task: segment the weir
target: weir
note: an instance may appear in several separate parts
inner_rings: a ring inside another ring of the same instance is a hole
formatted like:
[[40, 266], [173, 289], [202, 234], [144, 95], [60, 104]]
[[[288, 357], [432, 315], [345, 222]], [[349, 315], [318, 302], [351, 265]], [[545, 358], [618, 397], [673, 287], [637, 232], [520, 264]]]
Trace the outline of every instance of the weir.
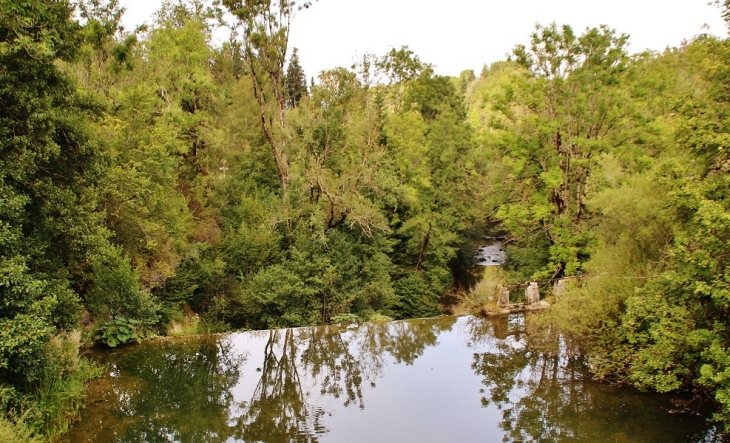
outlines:
[[[516, 284], [505, 287], [498, 287], [497, 291], [498, 295], [497, 311], [483, 309], [483, 315], [503, 315], [541, 310], [551, 307], [550, 303], [545, 300], [540, 300], [539, 288], [537, 282], [527, 282], [520, 284]], [[510, 291], [516, 289], [520, 289], [525, 288], [525, 301], [520, 303], [510, 303]]]
[[[504, 315], [546, 309], [550, 307], [550, 303], [544, 300], [540, 300], [540, 294], [537, 282], [533, 281], [531, 282], [519, 283], [503, 287], [498, 287], [496, 291], [497, 297], [497, 309], [493, 310], [483, 309], [483, 315]], [[474, 256], [477, 266], [500, 266], [504, 263], [505, 257], [505, 252], [503, 248], [503, 244], [495, 237], [485, 236], [483, 240], [474, 248]], [[525, 288], [525, 298], [524, 302], [518, 303], [510, 303], [510, 291]], [[561, 279], [555, 282], [552, 293], [558, 297], [565, 291], [565, 282]]]

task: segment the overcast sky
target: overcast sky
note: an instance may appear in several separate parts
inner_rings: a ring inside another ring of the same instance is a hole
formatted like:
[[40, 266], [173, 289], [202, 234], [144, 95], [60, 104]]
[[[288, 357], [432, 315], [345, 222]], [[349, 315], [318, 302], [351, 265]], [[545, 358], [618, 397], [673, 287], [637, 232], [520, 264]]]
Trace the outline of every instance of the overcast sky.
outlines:
[[[548, 24], [553, 21], [571, 25], [577, 32], [603, 23], [630, 36], [630, 52], [640, 52], [646, 49], [661, 51], [668, 46], [677, 46], [683, 41], [703, 32], [726, 37], [727, 30], [717, 7], [708, 4], [707, 0], [477, 0], [312, 0], [312, 8], [299, 12], [292, 25], [290, 46], [299, 48], [301, 63], [307, 76], [316, 76], [320, 71], [340, 66], [348, 67], [364, 53], [384, 54], [390, 49], [407, 45], [424, 61], [434, 64], [436, 73], [444, 75], [458, 75], [463, 69], [475, 69], [477, 76], [483, 64], [503, 60], [516, 44], [528, 42], [535, 23]], [[120, 0], [127, 7], [124, 22], [126, 28], [131, 29], [144, 22], [148, 22], [163, 0]]]

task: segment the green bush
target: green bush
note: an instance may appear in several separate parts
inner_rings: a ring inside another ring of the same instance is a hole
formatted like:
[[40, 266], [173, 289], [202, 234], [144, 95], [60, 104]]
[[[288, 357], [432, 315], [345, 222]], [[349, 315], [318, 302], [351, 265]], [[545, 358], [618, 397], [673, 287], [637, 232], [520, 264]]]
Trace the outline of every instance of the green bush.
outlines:
[[249, 327], [258, 328], [272, 328], [310, 325], [318, 323], [318, 313], [312, 308], [311, 289], [293, 272], [281, 265], [276, 265], [261, 269], [250, 281], [242, 295], [243, 315], [249, 319]]
[[332, 317], [331, 320], [332, 323], [358, 323], [363, 320], [356, 314], [349, 313], [347, 314], [340, 314]]
[[[9, 386], [0, 386], [0, 404], [5, 412], [9, 411], [0, 424], [0, 442], [32, 442], [44, 440], [55, 441], [56, 437], [66, 432], [71, 424], [77, 417], [78, 413], [84, 402], [84, 390], [88, 381], [101, 375], [104, 370], [99, 365], [79, 356], [80, 332], [55, 335], [47, 342], [39, 359], [39, 367], [32, 372], [33, 385], [24, 392]], [[16, 422], [15, 417], [21, 417]]]
[[32, 430], [22, 421], [14, 423], [0, 416], [0, 443], [40, 443], [43, 441], [38, 437], [33, 435]]
[[397, 318], [419, 318], [437, 316], [441, 314], [442, 312], [438, 302], [440, 295], [432, 290], [420, 275], [414, 273], [398, 281], [395, 285], [396, 300], [393, 310]]
[[454, 313], [458, 315], [470, 314], [477, 315], [487, 312], [495, 312], [499, 310], [498, 304], [500, 293], [507, 286], [505, 273], [501, 267], [490, 266], [483, 269], [481, 280], [474, 287], [467, 292], [459, 294], [459, 303], [453, 309]]
[[115, 318], [119, 317], [134, 318], [147, 322], [156, 323], [158, 319], [157, 314], [159, 307], [150, 295], [140, 290], [139, 275], [132, 267], [129, 258], [122, 252], [121, 248], [109, 247], [100, 258], [93, 265], [95, 286], [87, 293], [87, 305], [90, 312], [95, 318]]
[[127, 319], [123, 317], [119, 317], [104, 324], [97, 329], [97, 333], [95, 339], [110, 347], [114, 347], [134, 342], [140, 342], [144, 336], [143, 326], [139, 320], [131, 319]]

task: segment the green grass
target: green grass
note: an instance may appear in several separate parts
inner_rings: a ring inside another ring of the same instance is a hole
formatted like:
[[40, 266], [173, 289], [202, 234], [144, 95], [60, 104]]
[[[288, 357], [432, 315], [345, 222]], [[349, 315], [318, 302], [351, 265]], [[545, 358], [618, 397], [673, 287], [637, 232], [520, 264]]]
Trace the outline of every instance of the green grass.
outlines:
[[166, 335], [171, 336], [180, 336], [197, 335], [204, 331], [205, 328], [202, 320], [195, 314], [187, 314], [177, 321], [173, 321], [167, 326]]
[[75, 372], [64, 374], [49, 374], [43, 379], [37, 392], [36, 414], [37, 418], [36, 427], [47, 440], [52, 441], [69, 430], [72, 423], [78, 419], [79, 411], [84, 405], [86, 383], [103, 374], [103, 368], [97, 364], [85, 358], [79, 358], [78, 365]]

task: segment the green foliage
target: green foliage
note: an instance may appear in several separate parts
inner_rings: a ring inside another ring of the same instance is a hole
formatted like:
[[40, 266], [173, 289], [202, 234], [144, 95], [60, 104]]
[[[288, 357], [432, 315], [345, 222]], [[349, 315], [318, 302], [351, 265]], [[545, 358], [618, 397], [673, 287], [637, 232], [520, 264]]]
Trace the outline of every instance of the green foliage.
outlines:
[[[570, 211], [570, 218], [554, 217], [555, 211], [532, 196], [526, 203], [504, 205], [500, 212], [511, 232], [519, 236], [530, 232], [522, 220], [541, 213], [540, 225], [547, 239], [542, 245], [533, 237], [512, 247], [508, 263], [518, 273], [535, 249], [545, 257], [543, 270], [532, 274], [546, 279], [562, 274], [580, 276], [567, 282], [566, 291], [546, 318], [589, 354], [593, 370], [600, 376], [622, 380], [640, 388], [666, 392], [691, 389], [698, 395], [713, 395], [719, 410], [714, 418], [728, 424], [727, 331], [728, 297], [727, 250], [730, 243], [728, 195], [728, 104], [728, 42], [702, 36], [681, 49], [653, 55], [646, 54], [630, 62], [608, 48], [620, 49], [621, 39], [602, 45], [605, 59], [618, 69], [584, 79], [580, 71], [594, 60], [582, 52], [582, 38], [608, 43], [606, 29], [577, 38], [566, 28], [559, 30], [556, 26], [541, 30], [538, 41], [549, 44], [517, 49], [518, 62], [530, 66], [540, 60], [552, 62], [543, 66], [537, 78], [558, 89], [573, 81], [579, 82], [574, 91], [597, 79], [603, 86], [605, 105], [623, 95], [627, 103], [610, 105], [605, 116], [616, 123], [604, 137], [623, 143], [580, 142], [593, 149], [589, 162], [573, 162], [572, 168], [590, 168], [591, 190], [582, 200], [583, 212]], [[567, 176], [547, 167], [535, 183], [563, 187]], [[538, 142], [541, 134], [535, 133], [529, 141]], [[531, 160], [515, 163], [521, 169]]]
[[500, 267], [492, 266], [488, 266], [483, 269], [481, 278], [474, 287], [467, 292], [459, 294], [459, 301], [457, 305], [453, 307], [453, 312], [458, 315], [484, 315], [488, 313], [494, 313], [499, 311], [498, 301], [501, 293], [509, 284], [506, 280], [505, 272]]
[[[544, 285], [569, 276], [566, 292], [546, 317], [589, 353], [596, 373], [660, 391], [691, 389], [716, 395], [719, 419], [730, 423], [727, 320], [730, 309], [728, 273], [730, 144], [730, 46], [727, 41], [704, 36], [662, 54], [627, 55], [627, 37], [603, 26], [577, 34], [568, 26], [537, 26], [529, 45], [516, 47], [512, 59], [485, 66], [478, 79], [469, 69], [456, 78], [442, 77], [405, 46], [379, 57], [365, 56], [359, 66], [323, 71], [309, 91], [295, 50], [284, 70], [291, 22], [302, 3], [226, 0], [211, 9], [198, 0], [165, 3], [151, 26], [126, 33], [121, 26], [122, 9], [117, 0], [79, 2], [80, 23], [74, 22], [68, 1], [31, 2], [0, 0], [0, 245], [0, 385], [4, 410], [41, 411], [27, 421], [44, 436], [64, 430], [62, 398], [78, 408], [80, 387], [93, 369], [70, 370], [65, 352], [49, 351], [55, 336], [75, 329], [82, 317], [94, 323], [100, 341], [112, 347], [138, 340], [150, 331], [187, 332], [325, 324], [340, 321], [440, 315], [439, 302], [471, 264], [471, 238], [486, 225], [507, 236], [505, 274], [488, 276], [465, 300], [468, 312], [493, 302], [497, 284], [538, 279]], [[227, 19], [223, 6], [235, 16], [231, 40], [218, 49], [211, 44], [213, 21]]]
[[272, 328], [312, 324], [317, 324], [317, 314], [310, 305], [311, 293], [297, 275], [280, 265], [274, 265], [258, 272], [249, 282], [248, 291], [244, 293], [244, 304], [247, 316], [252, 319], [252, 326], [259, 328]]
[[544, 234], [549, 242], [549, 259], [531, 277], [549, 279], [552, 275], [571, 274], [582, 271], [583, 264], [590, 254], [591, 235], [583, 230], [585, 219], [591, 216], [585, 202], [598, 189], [595, 185], [595, 173], [602, 155], [620, 154], [628, 150], [633, 139], [632, 100], [623, 80], [629, 68], [629, 60], [626, 50], [627, 38], [606, 27], [589, 29], [578, 37], [569, 26], [558, 27], [555, 23], [547, 27], [538, 26], [529, 47], [517, 46], [514, 52], [515, 61], [529, 72], [528, 76], [512, 75], [512, 85], [498, 86], [504, 91], [495, 97], [503, 101], [496, 108], [504, 116], [493, 121], [501, 129], [506, 129], [496, 147], [505, 167], [504, 177], [513, 193], [519, 196], [501, 204], [496, 216], [515, 237], [519, 247], [529, 247], [535, 236]]
[[355, 314], [349, 313], [347, 314], [339, 314], [331, 318], [331, 322], [335, 324], [344, 323], [358, 323], [363, 320]]
[[36, 367], [27, 369], [33, 374], [32, 388], [24, 393], [7, 385], [0, 387], [0, 399], [4, 411], [9, 412], [0, 425], [0, 437], [12, 442], [35, 441], [52, 441], [68, 430], [70, 423], [77, 418], [79, 409], [83, 406], [85, 385], [92, 379], [100, 376], [103, 370], [100, 366], [80, 356], [78, 352], [81, 333], [75, 332], [55, 336], [48, 340], [39, 355]]
[[459, 77], [459, 89], [462, 94], [465, 94], [470, 84], [476, 80], [475, 74], [473, 70], [466, 70], [462, 71]]
[[200, 244], [196, 250], [180, 264], [175, 275], [167, 279], [162, 286], [155, 288], [152, 293], [160, 303], [160, 323], [166, 324], [176, 316], [180, 306], [189, 305], [197, 312], [203, 313], [207, 311], [218, 293], [231, 291], [233, 276], [226, 273], [226, 263], [207, 244]]
[[166, 331], [166, 335], [171, 336], [184, 336], [197, 335], [206, 332], [206, 326], [201, 318], [197, 314], [190, 312], [180, 312], [178, 315], [171, 319]]
[[302, 99], [308, 95], [306, 80], [306, 76], [302, 68], [299, 63], [298, 52], [297, 48], [294, 48], [287, 69], [285, 80], [285, 84], [287, 100], [287, 105], [291, 108], [296, 107]]
[[339, 316], [350, 314], [366, 318], [374, 312], [388, 310], [394, 298], [391, 276], [392, 263], [387, 256], [388, 243], [378, 238], [357, 237], [351, 232], [330, 229], [326, 235], [326, 244], [302, 235], [289, 250], [290, 260], [263, 268], [246, 282], [240, 301], [247, 327], [279, 327], [306, 324], [329, 323]]
[[439, 294], [431, 289], [422, 276], [414, 273], [398, 281], [395, 285], [395, 290], [396, 300], [391, 310], [396, 314], [396, 318], [420, 318], [437, 316], [441, 314], [441, 310], [438, 304]]
[[51, 441], [68, 431], [71, 423], [78, 418], [78, 412], [84, 406], [85, 388], [89, 381], [102, 375], [105, 370], [96, 363], [78, 355], [79, 336], [78, 332], [74, 338], [55, 337], [47, 350], [47, 357], [39, 385], [34, 395], [36, 400], [27, 415], [29, 423], [33, 423], [37, 431], [47, 439]]
[[96, 283], [87, 296], [87, 307], [96, 318], [109, 318], [116, 319], [120, 317], [131, 317], [154, 323], [157, 307], [151, 297], [140, 290], [138, 274], [132, 269], [129, 258], [123, 256], [120, 248], [111, 248], [105, 256], [99, 257], [93, 268]]
[[[56, 335], [75, 328], [82, 305], [80, 294], [94, 281], [89, 269], [93, 257], [108, 244], [108, 233], [96, 208], [95, 187], [104, 171], [104, 154], [86, 130], [86, 123], [94, 120], [99, 107], [60, 68], [72, 60], [80, 41], [79, 25], [71, 19], [72, 7], [66, 2], [21, 2], [8, 0], [0, 3], [0, 98], [3, 104], [0, 114], [0, 296], [3, 301], [0, 311], [0, 380], [3, 414], [13, 411], [39, 434], [52, 435], [62, 431], [78, 404], [72, 398], [80, 398], [84, 382], [89, 379], [80, 368], [75, 345], [72, 350]], [[23, 423], [16, 424], [14, 430], [8, 431], [3, 420], [3, 430], [10, 439], [30, 439]], [[60, 399], [54, 407], [45, 400], [56, 393]]]
[[42, 442], [41, 438], [35, 436], [30, 428], [23, 422], [14, 423], [3, 417], [0, 420], [0, 443], [40, 443]]
[[127, 319], [123, 317], [119, 317], [98, 327], [96, 332], [95, 339], [104, 344], [113, 348], [122, 345], [134, 342], [139, 343], [145, 335], [143, 331], [143, 326], [140, 321], [133, 319]]

